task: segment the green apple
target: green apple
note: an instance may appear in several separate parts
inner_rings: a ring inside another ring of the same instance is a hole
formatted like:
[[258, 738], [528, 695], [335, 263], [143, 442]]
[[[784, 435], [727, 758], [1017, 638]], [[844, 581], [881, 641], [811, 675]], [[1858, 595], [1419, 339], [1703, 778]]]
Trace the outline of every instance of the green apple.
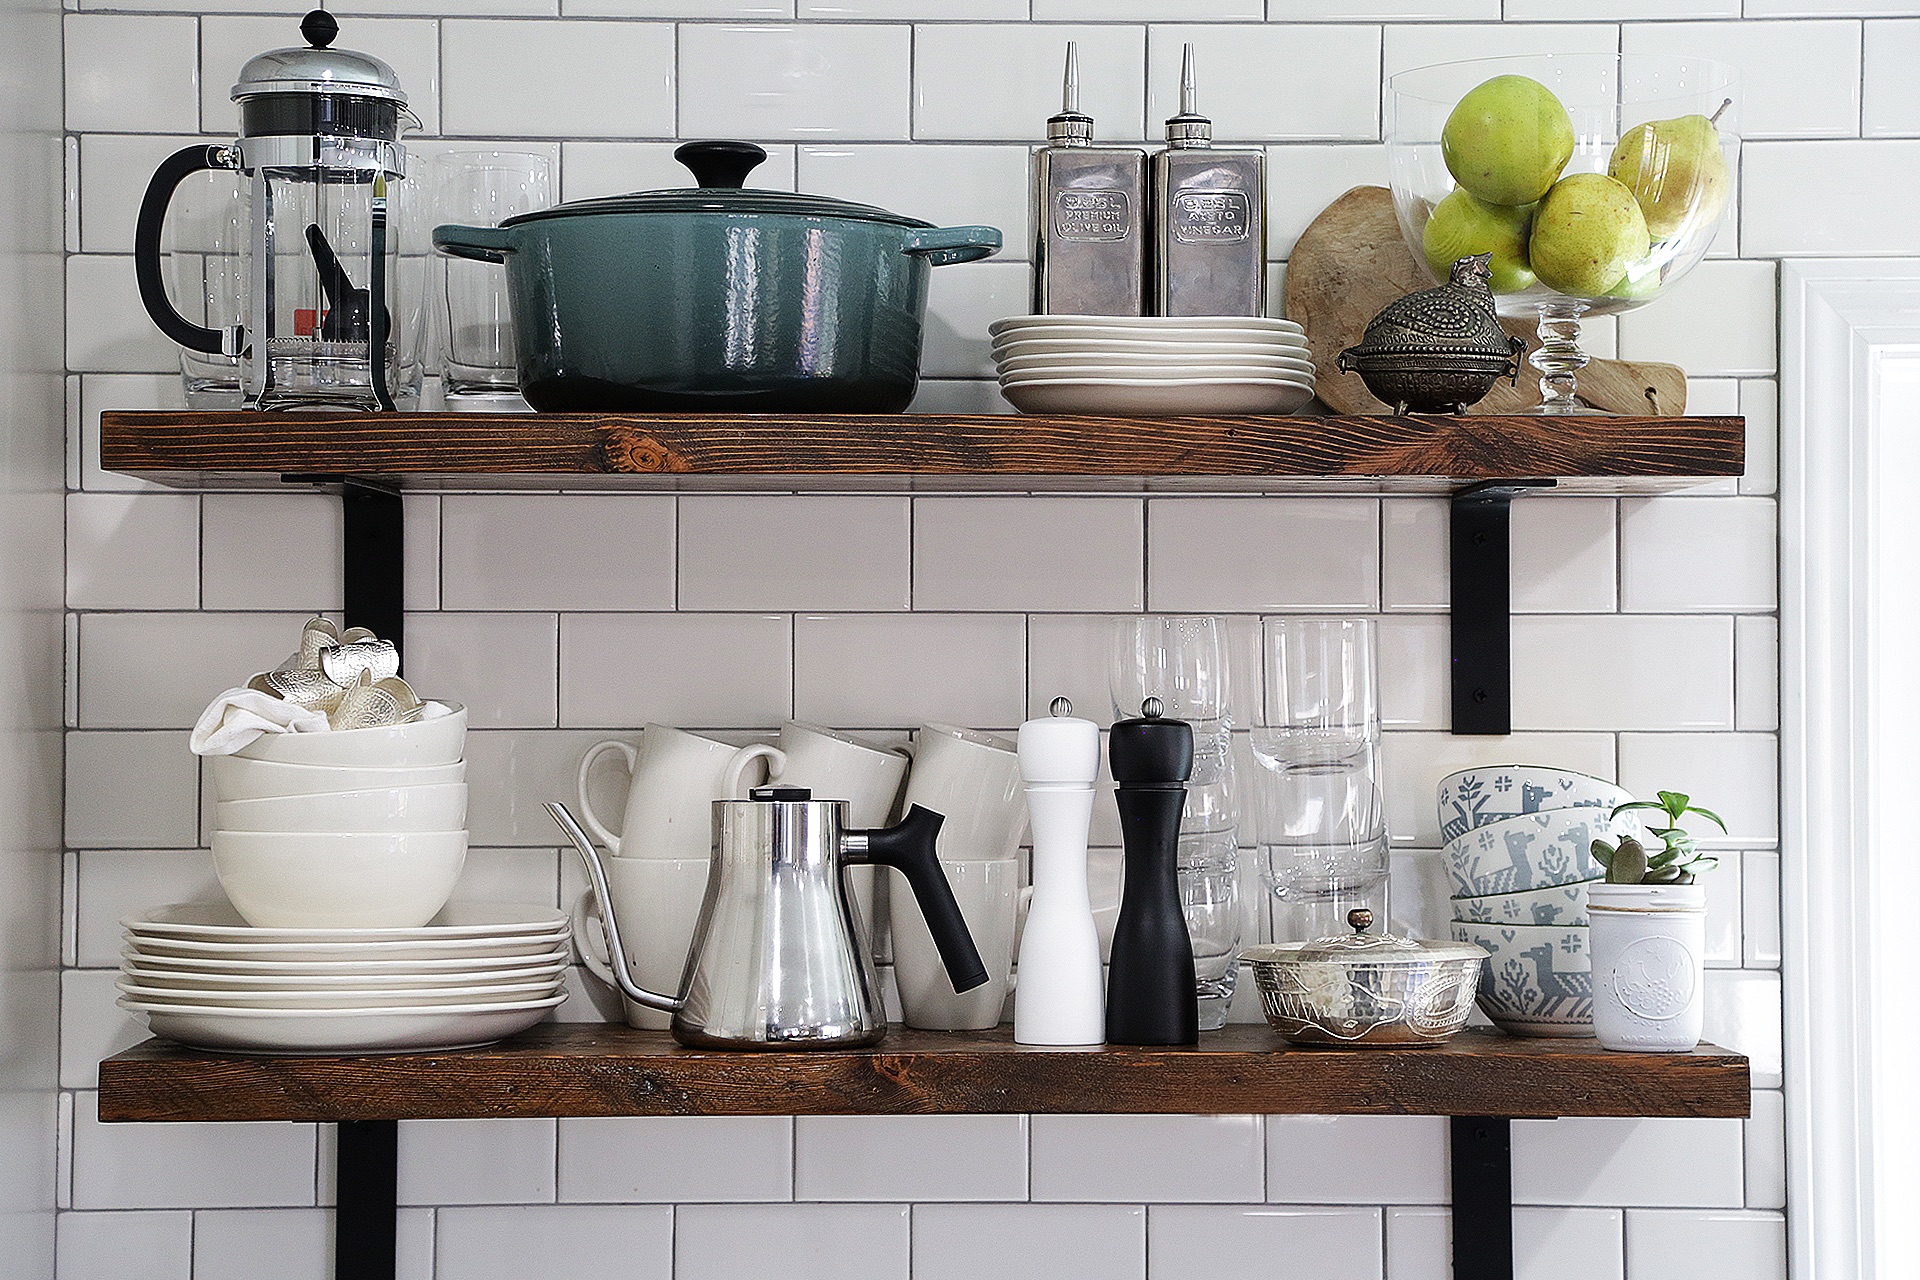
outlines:
[[1605, 174], [1580, 173], [1567, 176], [1555, 184], [1536, 209], [1529, 244], [1530, 264], [1541, 282], [1558, 291], [1576, 297], [1602, 297], [1625, 280], [1629, 265], [1647, 257], [1651, 244], [1645, 218], [1631, 189]]
[[1535, 277], [1529, 265], [1527, 244], [1534, 206], [1518, 207], [1488, 204], [1463, 189], [1455, 189], [1433, 209], [1422, 235], [1427, 262], [1437, 277], [1446, 278], [1457, 258], [1490, 253], [1491, 289], [1497, 294], [1518, 293], [1533, 285]]
[[1504, 75], [1488, 80], [1467, 93], [1450, 113], [1441, 134], [1443, 159], [1456, 181], [1473, 195], [1494, 204], [1521, 206], [1537, 202], [1559, 177], [1572, 154], [1576, 137], [1569, 114], [1552, 92], [1538, 81], [1520, 75]]
[[1733, 181], [1720, 147], [1720, 136], [1714, 121], [1697, 114], [1638, 125], [1627, 131], [1613, 149], [1607, 173], [1633, 191], [1642, 209], [1652, 238], [1657, 241], [1671, 238], [1692, 223], [1710, 224], [1726, 205]]

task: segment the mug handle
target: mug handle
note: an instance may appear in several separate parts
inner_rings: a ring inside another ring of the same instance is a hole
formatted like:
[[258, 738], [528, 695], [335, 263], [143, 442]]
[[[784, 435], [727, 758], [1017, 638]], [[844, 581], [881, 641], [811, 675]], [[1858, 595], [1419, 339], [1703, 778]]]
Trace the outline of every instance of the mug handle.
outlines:
[[594, 814], [588, 792], [588, 780], [591, 769], [601, 755], [610, 750], [617, 750], [625, 757], [629, 779], [637, 765], [637, 749], [631, 744], [622, 740], [607, 740], [596, 744], [587, 751], [579, 767], [577, 783], [578, 797], [585, 824], [616, 857], [620, 852], [620, 838], [607, 829]]
[[777, 748], [766, 744], [751, 744], [738, 749], [730, 759], [723, 777], [723, 798], [731, 800], [744, 799], [741, 788], [748, 766], [758, 760], [766, 760], [763, 781], [768, 781], [785, 771], [787, 756]]
[[1017, 959], [1025, 923], [1024, 918], [1028, 913], [1033, 895], [1033, 886], [1027, 885], [1020, 890], [1016, 897], [1016, 927], [1014, 933], [1013, 955], [1015, 963], [1010, 966], [1007, 981], [1007, 991], [1012, 992], [1017, 991], [1018, 981]]
[[571, 913], [573, 942], [576, 953], [584, 966], [597, 978], [618, 992], [619, 988], [607, 959], [595, 953], [587, 939], [598, 936], [604, 946], [604, 925], [600, 918], [596, 894], [590, 887], [580, 895]]

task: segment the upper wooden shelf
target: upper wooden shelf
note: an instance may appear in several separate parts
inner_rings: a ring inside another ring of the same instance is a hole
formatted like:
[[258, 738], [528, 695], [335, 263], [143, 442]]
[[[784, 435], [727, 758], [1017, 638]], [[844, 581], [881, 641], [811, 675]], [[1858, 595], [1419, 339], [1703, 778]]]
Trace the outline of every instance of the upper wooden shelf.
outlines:
[[1000, 415], [406, 415], [215, 412], [106, 412], [102, 418], [102, 464], [106, 469], [184, 488], [261, 487], [295, 479], [377, 478], [405, 488], [724, 488], [833, 489], [1124, 488], [1446, 490], [1473, 481], [1546, 477], [1609, 492], [1649, 491], [1744, 472], [1744, 424], [1740, 417], [1194, 417], [1161, 419]]
[[1112, 1048], [1060, 1049], [1014, 1045], [1008, 1026], [982, 1033], [936, 1033], [895, 1028], [872, 1050], [743, 1053], [693, 1050], [677, 1046], [668, 1035], [606, 1024], [548, 1024], [499, 1045], [464, 1051], [350, 1058], [259, 1057], [205, 1053], [153, 1040], [101, 1062], [98, 1106], [102, 1121], [315, 1121], [573, 1116], [1041, 1113], [1170, 1114], [1410, 1114], [1533, 1117], [1590, 1116], [1745, 1117], [1750, 1107], [1748, 1060], [1709, 1044], [1683, 1055], [1608, 1053], [1591, 1040], [1524, 1039], [1471, 1029], [1444, 1046], [1397, 1049], [1291, 1049], [1263, 1025], [1238, 1025], [1204, 1036], [1199, 1049]]

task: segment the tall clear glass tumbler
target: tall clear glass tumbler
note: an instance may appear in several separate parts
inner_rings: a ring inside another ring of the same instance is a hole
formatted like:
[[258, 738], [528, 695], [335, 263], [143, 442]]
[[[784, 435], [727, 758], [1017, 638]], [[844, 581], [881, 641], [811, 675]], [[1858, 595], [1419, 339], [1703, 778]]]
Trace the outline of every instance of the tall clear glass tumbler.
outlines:
[[1374, 625], [1366, 619], [1327, 620], [1276, 618], [1266, 620], [1263, 630], [1266, 684], [1263, 721], [1252, 733], [1253, 752], [1260, 769], [1255, 785], [1260, 812], [1262, 877], [1271, 892], [1268, 915], [1275, 942], [1303, 941], [1346, 933], [1346, 913], [1357, 907], [1370, 908], [1383, 923], [1388, 918], [1389, 842], [1379, 764], [1380, 724]]
[[[191, 322], [222, 331], [245, 322], [247, 305], [246, 256], [250, 231], [250, 216], [243, 188], [231, 172], [215, 170], [189, 176], [179, 187], [165, 225], [167, 290], [175, 306]], [[238, 409], [243, 398], [238, 357], [181, 349], [180, 365], [186, 404], [191, 409]]]
[[[517, 352], [504, 270], [492, 264], [438, 255], [432, 260], [429, 285], [432, 349], [449, 407], [525, 409], [518, 390]], [[553, 161], [544, 153], [497, 150], [453, 151], [434, 158], [431, 167], [432, 224], [497, 225], [508, 218], [554, 205]]]
[[1231, 744], [1230, 661], [1224, 620], [1208, 616], [1141, 615], [1116, 618], [1112, 625], [1108, 684], [1116, 717], [1137, 716], [1147, 698], [1157, 699], [1165, 716], [1188, 721], [1194, 732], [1195, 759], [1182, 816], [1178, 850], [1179, 886], [1195, 961], [1201, 1030], [1223, 1028], [1236, 983], [1242, 935], [1238, 888], [1238, 811]]

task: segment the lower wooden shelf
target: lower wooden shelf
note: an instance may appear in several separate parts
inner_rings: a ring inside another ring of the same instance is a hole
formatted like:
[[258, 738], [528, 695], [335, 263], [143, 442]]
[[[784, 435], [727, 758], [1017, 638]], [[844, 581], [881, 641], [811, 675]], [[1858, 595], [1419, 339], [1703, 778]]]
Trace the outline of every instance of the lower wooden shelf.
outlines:
[[1155, 1114], [1407, 1114], [1520, 1117], [1607, 1116], [1745, 1117], [1750, 1106], [1748, 1059], [1711, 1045], [1676, 1055], [1607, 1053], [1590, 1040], [1519, 1039], [1491, 1031], [1467, 1031], [1444, 1046], [1386, 1049], [1289, 1049], [1265, 1026], [1235, 1026], [1204, 1036], [1198, 1049], [1124, 1048], [1060, 1049], [1015, 1045], [1008, 1026], [977, 1034], [893, 1030], [879, 1047], [867, 1050], [742, 1053], [694, 1050], [676, 1045], [667, 1034], [597, 1024], [545, 1024], [500, 1045], [464, 1051], [350, 1058], [224, 1056], [151, 1040], [100, 1063], [99, 1115], [102, 1121], [340, 1121], [561, 1116], [1050, 1113]]

